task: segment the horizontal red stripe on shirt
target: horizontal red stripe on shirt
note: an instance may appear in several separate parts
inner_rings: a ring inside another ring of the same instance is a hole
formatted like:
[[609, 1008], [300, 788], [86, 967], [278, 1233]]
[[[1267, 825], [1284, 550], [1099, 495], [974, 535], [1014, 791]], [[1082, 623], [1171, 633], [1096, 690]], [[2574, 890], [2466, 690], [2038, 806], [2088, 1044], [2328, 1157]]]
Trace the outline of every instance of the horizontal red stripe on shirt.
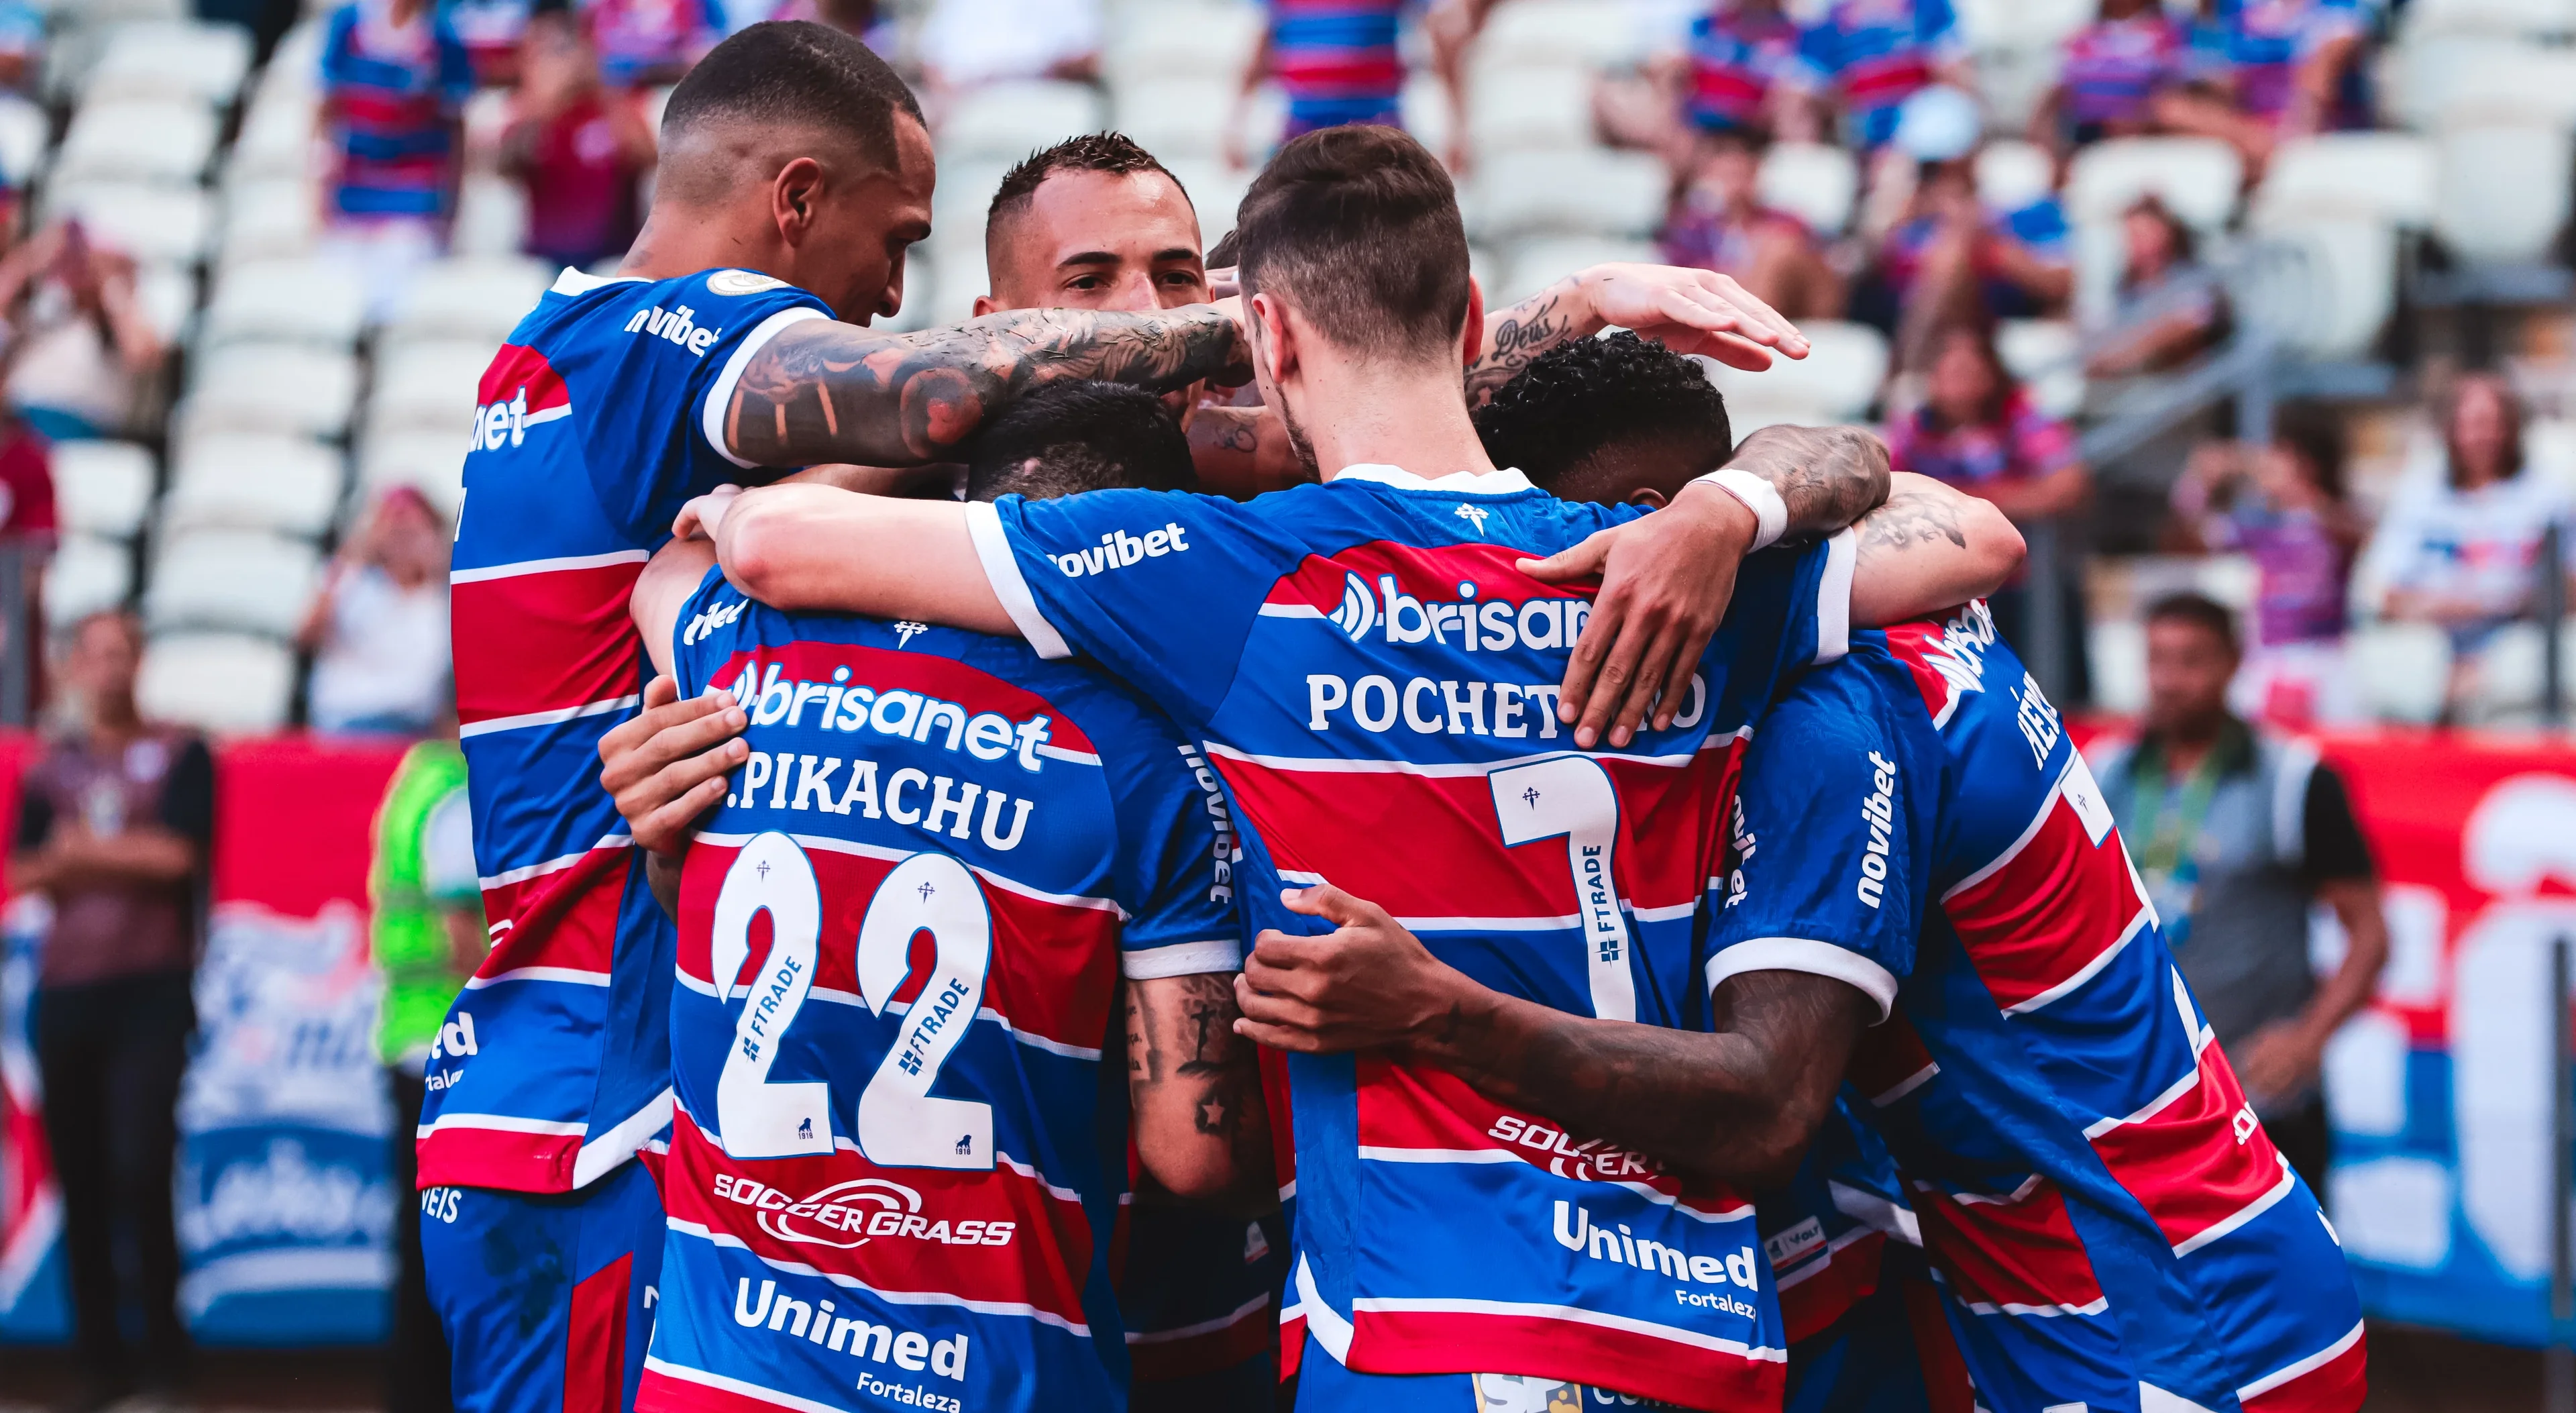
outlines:
[[1486, 1371], [1559, 1378], [1701, 1410], [1778, 1407], [1785, 1385], [1785, 1362], [1726, 1352], [1644, 1333], [1540, 1316], [1458, 1312], [1361, 1310], [1354, 1313], [1349, 1367], [1366, 1373], [1429, 1374]]
[[468, 580], [451, 586], [459, 718], [462, 724], [572, 709], [640, 692], [640, 641], [628, 614], [629, 599], [643, 564], [636, 561]]

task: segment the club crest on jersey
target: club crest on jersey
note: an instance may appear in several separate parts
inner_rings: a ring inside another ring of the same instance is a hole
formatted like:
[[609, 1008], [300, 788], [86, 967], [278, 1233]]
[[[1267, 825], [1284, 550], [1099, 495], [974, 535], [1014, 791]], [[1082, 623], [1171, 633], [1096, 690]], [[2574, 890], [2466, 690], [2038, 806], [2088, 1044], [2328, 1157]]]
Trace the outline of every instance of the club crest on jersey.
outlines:
[[736, 269], [728, 269], [715, 272], [707, 277], [706, 286], [711, 293], [725, 296], [740, 297], [786, 287], [786, 281], [752, 271]]
[[1477, 533], [1481, 535], [1490, 512], [1479, 506], [1460, 504], [1454, 512], [1457, 517], [1472, 523]]
[[898, 647], [907, 647], [913, 637], [927, 630], [927, 625], [919, 622], [904, 621], [892, 624], [892, 630], [898, 636]]

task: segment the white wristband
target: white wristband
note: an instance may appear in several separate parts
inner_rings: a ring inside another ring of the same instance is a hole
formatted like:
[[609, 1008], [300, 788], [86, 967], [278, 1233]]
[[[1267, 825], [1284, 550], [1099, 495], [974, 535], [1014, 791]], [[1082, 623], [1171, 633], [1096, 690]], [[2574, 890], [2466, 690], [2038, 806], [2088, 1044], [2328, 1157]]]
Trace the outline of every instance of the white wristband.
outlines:
[[1695, 482], [1711, 484], [1735, 497], [1756, 515], [1758, 528], [1752, 547], [1755, 551], [1766, 548], [1781, 539], [1787, 529], [1788, 513], [1785, 503], [1775, 487], [1758, 476], [1738, 468], [1723, 468], [1697, 478]]

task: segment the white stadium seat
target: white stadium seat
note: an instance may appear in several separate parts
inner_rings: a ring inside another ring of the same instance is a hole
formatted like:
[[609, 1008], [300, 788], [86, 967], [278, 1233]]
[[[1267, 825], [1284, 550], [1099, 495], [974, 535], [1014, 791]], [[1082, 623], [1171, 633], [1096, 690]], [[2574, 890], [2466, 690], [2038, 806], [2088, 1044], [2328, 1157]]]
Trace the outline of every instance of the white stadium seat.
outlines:
[[90, 71], [83, 86], [83, 102], [142, 97], [184, 96], [219, 106], [229, 105], [240, 90], [253, 58], [251, 36], [245, 29], [229, 24], [129, 24], [111, 32], [97, 63]]
[[484, 342], [486, 357], [536, 304], [559, 272], [536, 260], [517, 256], [452, 258], [424, 266], [415, 277], [386, 331], [404, 338], [456, 338]]
[[50, 185], [44, 202], [49, 214], [77, 216], [102, 242], [139, 260], [193, 265], [207, 257], [212, 244], [213, 216], [206, 193], [199, 187], [122, 181]]
[[941, 154], [1017, 158], [1067, 138], [1101, 129], [1103, 117], [1096, 91], [1082, 84], [1049, 81], [1024, 81], [990, 84], [963, 94], [938, 125], [937, 142]]
[[2438, 176], [2435, 145], [2420, 136], [2396, 132], [2326, 133], [2287, 142], [2274, 153], [2250, 202], [2249, 220], [2259, 228], [2299, 219], [2350, 217], [2379, 220], [2410, 228], [2423, 228], [2432, 220]]
[[1469, 140], [1480, 159], [1518, 150], [1588, 149], [1595, 141], [1592, 105], [1593, 74], [1590, 69], [1560, 62], [1541, 65], [1481, 66], [1468, 86]]
[[1805, 360], [1776, 359], [1770, 369], [1756, 374], [1717, 364], [1711, 377], [1728, 398], [1731, 421], [1738, 406], [1754, 416], [1738, 427], [1739, 431], [1781, 420], [1830, 424], [1858, 420], [1877, 397], [1887, 375], [1889, 352], [1885, 337], [1868, 325], [1826, 319], [1801, 324], [1812, 346]]
[[471, 174], [461, 184], [450, 250], [460, 257], [517, 256], [525, 244], [529, 220], [527, 195], [519, 183], [488, 174]]
[[2021, 210], [2052, 194], [2055, 184], [2054, 160], [2046, 150], [2030, 142], [2006, 139], [1984, 143], [1974, 161], [1975, 180], [1980, 199], [1990, 208], [2007, 212]]
[[198, 304], [198, 283], [193, 266], [169, 263], [155, 262], [141, 265], [137, 271], [136, 296], [138, 307], [157, 334], [166, 342], [175, 344], [180, 340]]
[[463, 435], [417, 432], [368, 439], [362, 446], [359, 458], [359, 494], [351, 500], [353, 510], [391, 486], [411, 486], [424, 492], [444, 513], [453, 516], [463, 496], [462, 469], [468, 446]]
[[365, 296], [357, 277], [344, 266], [317, 258], [242, 263], [224, 272], [216, 284], [200, 337], [206, 346], [241, 340], [293, 341], [342, 350], [355, 344], [365, 320]]
[[[942, 245], [971, 242], [980, 246], [992, 197], [1017, 158], [975, 157], [954, 159], [942, 152], [938, 164], [938, 179], [932, 198], [932, 241]], [[1176, 166], [1184, 159], [1170, 159]]]
[[2504, 263], [2542, 260], [2568, 214], [2571, 153], [2568, 131], [2560, 126], [2456, 127], [2439, 136], [2439, 173], [2434, 232], [2448, 249], [2472, 263]]
[[[1403, 127], [1429, 150], [1445, 159], [1448, 154], [1456, 119], [1447, 86], [1435, 73], [1417, 72], [1409, 76], [1399, 98]], [[1278, 128], [1274, 127], [1249, 150], [1256, 155], [1276, 145]], [[1276, 115], [1284, 126], [1285, 96], [1278, 98]]]
[[60, 630], [93, 613], [120, 607], [130, 598], [133, 587], [132, 552], [126, 545], [79, 534], [66, 536], [46, 565], [43, 577], [43, 608], [49, 628]]
[[25, 98], [14, 94], [0, 95], [0, 176], [22, 190], [31, 184], [42, 172], [51, 138], [50, 120], [42, 108]]
[[1598, 0], [1518, 0], [1495, 8], [1474, 45], [1473, 56], [1477, 64], [1579, 64], [1596, 69], [1643, 57], [1636, 52], [1635, 36], [1640, 27], [1614, 11], [1608, 14]]
[[1469, 230], [1480, 238], [1500, 240], [1516, 235], [1548, 233], [1645, 236], [1661, 221], [1668, 182], [1663, 164], [1649, 154], [1594, 148], [1557, 151], [1523, 151], [1490, 155], [1479, 161], [1469, 182]]
[[2094, 620], [2085, 626], [2094, 708], [2099, 711], [2133, 716], [2145, 708], [2147, 696], [2145, 673], [2145, 636], [2143, 623], [2134, 619]]
[[2072, 418], [2081, 408], [2087, 385], [2079, 354], [2080, 338], [2073, 323], [2057, 319], [2000, 320], [1996, 330], [1997, 350], [2007, 369], [2022, 383], [2041, 412], [2051, 417]]
[[289, 344], [235, 343], [199, 361], [195, 381], [174, 415], [183, 439], [216, 432], [276, 433], [329, 439], [345, 433], [357, 392], [358, 367], [351, 355]]
[[320, 193], [304, 178], [285, 177], [244, 180], [226, 191], [217, 247], [219, 262], [227, 266], [262, 260], [299, 258], [311, 254], [318, 229]]
[[154, 635], [147, 647], [137, 682], [137, 700], [146, 717], [183, 723], [209, 731], [250, 733], [274, 731], [289, 721], [295, 677], [294, 655], [284, 644], [238, 633], [175, 633]]
[[2407, 44], [2438, 35], [2465, 34], [2520, 36], [2562, 36], [2576, 31], [2576, 4], [2568, 0], [2416, 0], [2405, 9], [2402, 31]]
[[496, 345], [480, 341], [440, 340], [404, 344], [380, 355], [365, 417], [369, 437], [415, 431], [449, 435], [461, 441], [468, 440], [481, 377], [491, 363]]
[[2282, 224], [2264, 231], [2267, 239], [2297, 252], [2299, 267], [2252, 282], [2247, 294], [2252, 301], [2269, 306], [2264, 323], [2281, 332], [2287, 345], [2315, 359], [2351, 359], [2369, 355], [2394, 309], [2399, 256], [2395, 228], [2383, 222], [2353, 219], [2314, 219]]
[[2144, 196], [2155, 195], [2185, 224], [2205, 233], [2222, 229], [2234, 211], [2242, 176], [2242, 162], [2234, 148], [2217, 139], [2189, 137], [2112, 138], [2087, 147], [2074, 159], [2067, 183], [2066, 200], [2070, 216], [2080, 222], [2113, 221]]
[[[226, 160], [226, 179], [233, 181], [270, 177], [304, 177], [314, 164], [317, 141], [318, 102], [309, 92], [285, 91], [273, 97], [266, 93], [250, 105]], [[272, 71], [284, 60], [272, 61]]]
[[202, 177], [215, 148], [218, 130], [212, 110], [195, 100], [133, 100], [85, 104], [75, 113], [53, 165], [53, 178], [66, 182], [130, 180], [193, 183]]
[[264, 530], [316, 540], [332, 526], [345, 481], [342, 454], [309, 439], [274, 435], [208, 434], [191, 438], [177, 454], [171, 488], [162, 505], [160, 534], [166, 538], [206, 529]]
[[96, 440], [59, 443], [50, 450], [59, 518], [67, 531], [116, 540], [130, 539], [140, 531], [155, 492], [156, 470], [151, 453], [145, 447], [123, 442]]
[[1192, 76], [1176, 75], [1143, 79], [1119, 86], [1113, 93], [1112, 116], [1113, 124], [1161, 160], [1214, 159], [1221, 155], [1222, 118], [1233, 106], [1239, 83], [1229, 76], [1211, 74]]
[[1655, 263], [1660, 253], [1651, 242], [1580, 236], [1572, 237], [1542, 237], [1518, 243], [1509, 250], [1501, 282], [1485, 291], [1489, 306], [1496, 309], [1529, 297], [1560, 278], [1592, 265], [1615, 262]]
[[927, 326], [951, 325], [972, 317], [975, 298], [989, 292], [989, 277], [980, 223], [971, 239], [935, 235], [928, 251], [932, 268], [926, 285], [917, 293], [907, 288], [905, 305], [908, 310], [918, 305]]
[[1848, 149], [1824, 144], [1783, 142], [1772, 145], [1763, 156], [1756, 183], [1759, 202], [1794, 215], [1826, 240], [1841, 234], [1850, 223], [1859, 182], [1858, 166]]
[[2431, 624], [2384, 622], [2357, 626], [2348, 642], [2349, 659], [2366, 706], [2376, 717], [2427, 724], [2438, 716], [2444, 703], [2452, 655], [2447, 633]]
[[163, 539], [151, 567], [143, 604], [147, 624], [155, 633], [173, 628], [227, 629], [286, 638], [293, 632], [320, 581], [321, 559], [313, 546], [283, 535], [229, 529], [193, 531]]
[[1237, 79], [1260, 39], [1266, 21], [1258, 6], [1246, 4], [1157, 4], [1130, 7], [1111, 17], [1102, 60], [1103, 71], [1115, 84], [1156, 78], [1220, 76], [1231, 82]]

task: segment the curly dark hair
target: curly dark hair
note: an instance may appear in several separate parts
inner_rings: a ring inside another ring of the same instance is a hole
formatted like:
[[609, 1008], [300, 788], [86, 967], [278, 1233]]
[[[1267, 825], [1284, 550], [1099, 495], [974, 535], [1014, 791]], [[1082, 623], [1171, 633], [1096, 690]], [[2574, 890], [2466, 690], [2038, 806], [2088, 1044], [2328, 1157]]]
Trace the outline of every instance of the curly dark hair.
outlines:
[[1010, 403], [986, 424], [969, 446], [967, 500], [990, 501], [1005, 493], [1044, 500], [1099, 489], [1195, 490], [1197, 485], [1189, 447], [1178, 423], [1155, 395], [1137, 387], [1098, 381], [1072, 381], [1053, 383]]
[[1572, 499], [1570, 479], [1603, 451], [1619, 446], [1655, 445], [1684, 449], [1714, 467], [1732, 451], [1731, 429], [1723, 397], [1705, 375], [1701, 364], [1628, 331], [1576, 340], [1545, 352], [1499, 389], [1472, 417], [1483, 445], [1496, 466], [1520, 468], [1537, 486]]

